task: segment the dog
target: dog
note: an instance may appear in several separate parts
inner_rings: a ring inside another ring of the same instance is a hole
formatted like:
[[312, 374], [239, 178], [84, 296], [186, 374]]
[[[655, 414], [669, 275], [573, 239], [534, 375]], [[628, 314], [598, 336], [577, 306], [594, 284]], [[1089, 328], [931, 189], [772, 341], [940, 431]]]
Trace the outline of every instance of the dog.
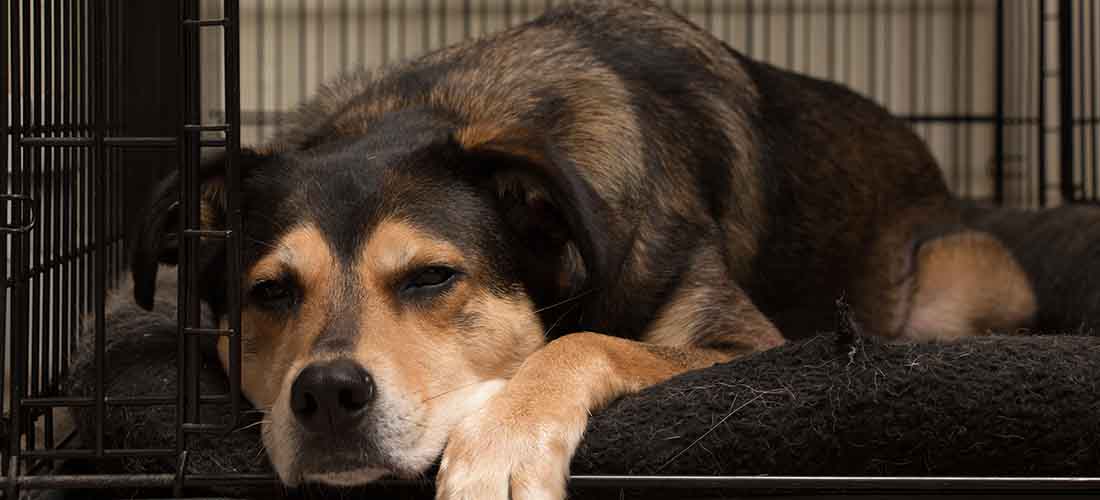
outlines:
[[[283, 483], [362, 484], [385, 476], [418, 477], [435, 465], [439, 499], [559, 499], [565, 496], [570, 458], [585, 429], [588, 414], [611, 400], [683, 373], [772, 348], [834, 325], [834, 302], [843, 296], [863, 329], [889, 341], [945, 341], [1029, 323], [1036, 306], [1027, 277], [995, 236], [966, 228], [932, 155], [904, 122], [842, 86], [788, 72], [743, 56], [669, 9], [640, 0], [615, 0], [557, 6], [532, 22], [389, 67], [342, 77], [302, 105], [274, 141], [241, 153], [240, 213], [245, 233], [242, 261], [242, 388], [252, 403], [268, 412], [262, 435], [270, 459]], [[152, 303], [156, 267], [177, 255], [179, 179], [162, 182], [136, 238], [132, 270], [138, 304]], [[198, 249], [202, 298], [225, 322], [225, 247], [205, 239]], [[229, 217], [222, 157], [203, 164], [202, 227], [224, 228]]]

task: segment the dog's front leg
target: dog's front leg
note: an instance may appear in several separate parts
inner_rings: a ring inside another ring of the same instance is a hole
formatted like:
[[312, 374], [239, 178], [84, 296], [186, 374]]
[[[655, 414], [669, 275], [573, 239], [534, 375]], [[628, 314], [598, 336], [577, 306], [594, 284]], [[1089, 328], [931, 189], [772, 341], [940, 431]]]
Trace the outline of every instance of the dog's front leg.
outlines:
[[708, 366], [731, 358], [731, 354], [697, 348], [660, 346], [592, 333], [575, 333], [555, 340], [528, 358], [505, 388], [478, 411], [468, 417], [452, 432], [445, 450], [437, 480], [437, 498], [443, 500], [559, 500], [564, 498], [570, 460], [581, 439], [590, 413], [615, 398], [661, 382], [679, 373]]

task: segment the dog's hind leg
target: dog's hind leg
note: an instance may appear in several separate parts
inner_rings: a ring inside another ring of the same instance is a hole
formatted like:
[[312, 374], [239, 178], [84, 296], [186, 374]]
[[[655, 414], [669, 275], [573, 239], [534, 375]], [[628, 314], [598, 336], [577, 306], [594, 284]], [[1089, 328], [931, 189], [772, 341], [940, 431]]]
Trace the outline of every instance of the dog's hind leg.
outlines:
[[925, 241], [915, 249], [912, 274], [910, 279], [906, 313], [897, 333], [897, 340], [926, 341], [945, 341], [992, 332], [1005, 333], [1029, 326], [1037, 310], [1036, 299], [1029, 279], [1009, 250], [992, 234], [971, 230], [947, 233]]

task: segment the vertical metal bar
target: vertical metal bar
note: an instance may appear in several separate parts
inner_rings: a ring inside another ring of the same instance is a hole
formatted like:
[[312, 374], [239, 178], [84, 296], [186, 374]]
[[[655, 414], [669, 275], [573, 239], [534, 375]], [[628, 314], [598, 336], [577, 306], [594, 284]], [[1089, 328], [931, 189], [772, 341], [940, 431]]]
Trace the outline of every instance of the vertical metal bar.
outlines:
[[229, 360], [230, 428], [236, 428], [239, 414], [241, 339], [240, 289], [242, 238], [243, 225], [239, 195], [240, 189], [239, 147], [240, 141], [240, 104], [239, 5], [238, 0], [225, 0], [226, 22], [224, 29], [224, 53], [227, 129], [225, 133], [226, 147], [226, 189], [228, 229], [230, 233], [227, 243], [227, 261], [226, 286], [229, 324], [234, 333], [229, 338]]
[[1037, 145], [1038, 150], [1037, 175], [1037, 192], [1039, 207], [1044, 209], [1047, 205], [1047, 160], [1046, 141], [1047, 137], [1046, 80], [1047, 63], [1046, 58], [1047, 39], [1046, 30], [1046, 1], [1039, 3], [1039, 12], [1035, 19], [1038, 24], [1038, 67], [1035, 74], [1038, 80], [1038, 97], [1037, 102], [1038, 106]]
[[104, 140], [107, 134], [106, 125], [106, 97], [108, 90], [108, 84], [106, 76], [106, 58], [104, 26], [106, 22], [106, 10], [103, 3], [95, 3], [97, 7], [94, 12], [93, 35], [95, 80], [93, 84], [95, 109], [94, 113], [95, 129], [94, 153], [96, 157], [94, 162], [95, 186], [93, 197], [95, 205], [95, 273], [94, 292], [95, 312], [96, 418], [95, 449], [97, 458], [104, 456], [104, 430], [106, 415], [105, 397], [106, 355], [105, 349], [106, 339], [105, 309], [106, 283], [106, 178], [107, 156]]
[[713, 0], [704, 0], [703, 11], [704, 9], [704, 15], [706, 30], [710, 33], [715, 33], [714, 16], [714, 9]]
[[762, 31], [763, 41], [763, 58], [769, 62], [773, 62], [771, 55], [771, 9], [772, 1], [764, 1], [762, 11], [763, 19], [763, 27]]
[[868, 92], [871, 97], [877, 97], [877, 85], [878, 81], [877, 66], [878, 52], [877, 2], [874, 0], [869, 0], [868, 9], [868, 69], [867, 73], [868, 83]]
[[[960, 92], [961, 82], [964, 78], [962, 62], [962, 36], [963, 16], [961, 2], [957, 2], [953, 5], [952, 16], [953, 21], [952, 42], [953, 50], [951, 50], [952, 70], [952, 75], [955, 80], [951, 90], [952, 113], [962, 114], [962, 106]], [[962, 187], [960, 157], [960, 137], [961, 129], [968, 126], [965, 122], [952, 126], [951, 143], [951, 165], [950, 169], [952, 189], [959, 195], [966, 196], [971, 194], [960, 191]]]
[[[31, 298], [31, 328], [29, 332], [31, 336], [31, 365], [30, 394], [35, 396], [42, 392], [42, 281], [40, 271], [36, 270], [42, 262], [42, 231], [32, 231], [27, 238], [31, 244], [31, 259], [27, 267], [33, 270], [26, 276], [30, 278]], [[42, 24], [45, 17], [42, 2], [32, 2], [33, 7], [31, 27], [31, 93], [34, 104], [30, 118], [30, 123], [33, 128], [32, 135], [43, 134], [47, 128], [44, 117], [47, 98], [42, 91], [43, 74], [42, 53]], [[34, 199], [36, 204], [41, 202], [42, 194], [40, 187], [42, 176], [42, 167], [46, 154], [43, 148], [34, 147], [31, 151], [31, 175], [26, 178], [27, 191]], [[38, 418], [30, 418], [27, 427], [26, 447], [31, 450], [36, 447], [37, 436], [34, 422]]]
[[[189, 285], [187, 277], [191, 268], [188, 258], [188, 238], [179, 237], [178, 274], [177, 347], [176, 364], [177, 376], [176, 399], [176, 453], [181, 461], [187, 450], [187, 436], [183, 429], [187, 421], [188, 391], [186, 387], [187, 374], [186, 365], [187, 349], [186, 320], [187, 322], [186, 298], [189, 293]], [[186, 214], [190, 203], [187, 188], [191, 182], [188, 165], [190, 156], [189, 139], [190, 133], [183, 124], [187, 124], [190, 119], [190, 98], [193, 79], [185, 77], [182, 82], [183, 112], [183, 123], [179, 128], [179, 142], [178, 152], [180, 159], [178, 168], [180, 182], [179, 197], [180, 214], [179, 221], [180, 235], [186, 227]], [[192, 32], [185, 23], [191, 16], [192, 0], [181, 0], [179, 4], [180, 61], [183, 65], [183, 75], [188, 76], [193, 74], [193, 60], [191, 36]]]
[[407, 57], [407, 2], [403, 0], [398, 3], [398, 24], [397, 28], [398, 38], [398, 50], [399, 60], [405, 60]]
[[[59, 149], [54, 151], [54, 163], [50, 172], [50, 214], [49, 221], [44, 229], [50, 231], [50, 260], [55, 263], [51, 266], [50, 275], [52, 293], [50, 301], [51, 346], [53, 374], [54, 381], [62, 374], [66, 358], [62, 345], [68, 333], [61, 325], [63, 313], [61, 284], [60, 280], [62, 255], [61, 244], [61, 217], [60, 184], [61, 172], [64, 168], [65, 149]], [[66, 123], [64, 119], [64, 102], [63, 73], [65, 69], [61, 62], [64, 49], [62, 34], [63, 24], [61, 19], [63, 6], [61, 0], [54, 0], [54, 14], [51, 18], [52, 22], [53, 50], [53, 91], [55, 98], [51, 121], [55, 124], [53, 137], [61, 137]], [[47, 425], [47, 432], [52, 432], [52, 426]]]
[[[936, 38], [934, 33], [936, 12], [935, 0], [926, 0], [925, 28], [926, 50], [924, 54], [924, 104], [926, 113], [931, 114], [934, 108], [934, 85], [932, 77], [934, 73], [934, 60], [935, 44]], [[936, 122], [926, 122], [924, 135], [930, 140]]]
[[325, 57], [325, 40], [324, 36], [325, 30], [324, 0], [317, 0], [316, 10], [317, 9], [316, 23], [317, 37], [316, 51], [317, 67], [317, 83], [319, 84], [325, 81], [326, 77], [324, 55]]
[[1061, 185], [1061, 194], [1065, 203], [1076, 201], [1075, 182], [1073, 168], [1074, 155], [1073, 130], [1073, 47], [1072, 0], [1059, 0], [1058, 20], [1059, 24], [1059, 49], [1060, 121], [1059, 133], [1060, 137]]
[[[275, 5], [274, 49], [275, 55], [274, 59], [273, 104], [273, 109], [280, 113], [284, 108], [284, 68], [283, 45], [285, 40], [284, 33], [284, 29], [285, 13], [283, 0], [278, 0]], [[276, 119], [276, 131], [281, 133], [284, 123], [282, 119]], [[360, 55], [364, 52], [364, 44], [359, 45]], [[361, 25], [359, 32], [364, 32]], [[226, 113], [230, 111], [227, 106]], [[233, 19], [228, 22], [234, 22]]]
[[755, 8], [755, 0], [747, 0], [745, 9], [746, 13], [746, 18], [745, 35], [746, 39], [745, 46], [745, 50], [748, 55], [753, 56], [754, 54], [754, 46]]
[[[68, 357], [77, 343], [78, 337], [74, 295], [76, 291], [73, 258], [73, 226], [75, 221], [72, 211], [74, 205], [73, 201], [72, 184], [75, 178], [72, 173], [77, 154], [70, 148], [65, 150], [66, 160], [61, 178], [62, 222], [62, 251], [64, 255], [63, 272], [62, 278], [64, 290], [62, 305], [64, 316], [62, 327], [66, 334], [63, 349], [66, 356], [63, 363], [67, 367]], [[64, 70], [64, 85], [66, 96], [63, 118], [67, 126], [65, 137], [76, 137], [72, 128], [75, 121], [76, 94], [74, 73], [76, 64], [73, 54], [75, 50], [75, 30], [72, 14], [73, 6], [71, 2], [63, 2], [65, 9], [62, 18], [64, 41], [64, 46], [62, 66]]]
[[[14, 96], [8, 79], [14, 80], [17, 74], [14, 64], [18, 36], [14, 12], [16, 8], [16, 2], [9, 2], [0, 6], [0, 67], [7, 68], [4, 74], [0, 75], [0, 96], [5, 96], [0, 102], [0, 171], [4, 174], [0, 180], [4, 192], [8, 192], [10, 175], [14, 166], [8, 163], [10, 146], [14, 157], [17, 146], [10, 139], [13, 132], [14, 122], [9, 114], [9, 96]], [[0, 367], [0, 388], [6, 387], [8, 369], [6, 361], [9, 352], [7, 344], [13, 336], [15, 330], [9, 327], [7, 302], [9, 297], [7, 280], [10, 237], [1, 237], [0, 246], [0, 277], [4, 282], [0, 289]], [[0, 472], [0, 476], [7, 476], [9, 487], [6, 498], [19, 498], [14, 479], [16, 469], [12, 444], [18, 441], [18, 426], [14, 425], [9, 431], [8, 448], [0, 451], [0, 455], [4, 469]], [[0, 397], [0, 414], [3, 414], [7, 406], [6, 398]], [[2, 49], [6, 46], [11, 46], [13, 64], [9, 67], [9, 53]], [[9, 209], [5, 207], [0, 212], [7, 221]], [[14, 398], [15, 392], [11, 391], [9, 396]], [[14, 110], [16, 103], [11, 103]]]
[[834, 80], [837, 78], [836, 49], [836, 9], [835, 0], [827, 0], [826, 7], [827, 36], [826, 47], [827, 73], [829, 79]]
[[732, 34], [732, 19], [733, 15], [732, 2], [727, 0], [728, 1], [723, 2], [723, 9], [722, 13], [723, 21], [723, 40], [728, 44], [733, 45]]
[[[966, 40], [964, 52], [965, 57], [964, 68], [972, 68], [975, 60], [975, 37], [974, 20], [974, 1], [967, 1], [965, 10]], [[963, 143], [964, 147], [965, 176], [964, 181], [965, 185], [964, 192], [973, 194], [973, 176], [976, 169], [972, 167], [973, 163], [973, 139], [974, 124], [967, 124], [964, 133]], [[974, 90], [973, 71], [965, 71], [964, 100], [966, 104], [966, 113], [971, 116], [974, 111], [974, 101], [973, 96]]]
[[[58, 148], [50, 148], [47, 175], [40, 217], [43, 222], [41, 228], [45, 241], [45, 262], [50, 263], [43, 278], [43, 312], [46, 336], [46, 347], [45, 360], [46, 368], [45, 387], [51, 387], [58, 377], [60, 365], [59, 360], [59, 330], [56, 324], [59, 302], [55, 299], [56, 291], [55, 280], [56, 274], [54, 262], [57, 254], [54, 235], [57, 230], [55, 199], [56, 172], [58, 168], [60, 152]], [[47, 13], [46, 18], [46, 64], [48, 75], [44, 86], [51, 95], [47, 100], [50, 127], [49, 136], [55, 138], [62, 124], [58, 118], [59, 102], [61, 98], [58, 85], [59, 77], [58, 2], [46, 0]], [[44, 418], [44, 447], [49, 449], [54, 447], [53, 419], [53, 408], [46, 408]]]
[[[113, 273], [111, 277], [111, 287], [116, 286], [123, 266], [123, 244], [122, 246], [124, 219], [123, 207], [124, 193], [122, 186], [122, 169], [121, 164], [122, 152], [121, 148], [112, 148], [113, 156], [112, 168], [114, 189], [114, 195], [111, 199], [114, 203], [112, 218], [114, 224], [111, 239], [115, 249], [114, 255]], [[122, 131], [122, 106], [121, 91], [122, 87], [123, 29], [125, 25], [123, 0], [116, 0], [116, 14], [113, 18], [114, 28], [114, 44], [113, 51], [115, 59], [112, 66], [114, 82], [110, 87], [115, 95], [114, 101], [114, 123], [112, 129], [112, 134], [121, 135]]]
[[379, 18], [381, 25], [381, 45], [380, 43], [383, 64], [388, 63], [390, 56], [390, 47], [389, 0], [382, 0], [380, 10]]
[[[181, 166], [187, 173], [181, 204], [183, 211], [183, 229], [200, 229], [201, 189], [198, 173], [201, 133], [198, 129], [186, 132], [186, 140], [180, 144], [186, 152], [186, 162]], [[185, 74], [186, 96], [184, 100], [184, 112], [186, 123], [190, 125], [201, 125], [201, 58], [199, 28], [193, 27], [187, 30], [187, 70]], [[199, 242], [193, 238], [182, 238], [186, 251], [185, 261], [187, 266], [186, 275], [182, 281], [186, 282], [186, 295], [182, 304], [185, 312], [182, 324], [186, 327], [199, 327], [198, 274], [202, 271], [198, 267]], [[198, 339], [190, 335], [184, 335], [186, 344], [185, 363], [185, 383], [187, 395], [186, 417], [188, 423], [199, 423], [200, 413], [198, 376], [199, 362]], [[199, 17], [198, 0], [185, 0], [188, 5], [188, 19], [194, 19]]]
[[1022, 91], [1019, 96], [1022, 98], [1018, 136], [1022, 151], [1020, 155], [1021, 181], [1021, 187], [1018, 196], [1024, 206], [1033, 206], [1033, 180], [1031, 174], [1031, 136], [1028, 129], [1031, 125], [1033, 92], [1031, 79], [1027, 78], [1028, 70], [1033, 62], [1032, 54], [1033, 48], [1033, 38], [1029, 22], [1032, 12], [1032, 3], [1017, 4], [1018, 14], [1017, 25], [1018, 35], [1021, 39], [1023, 61], [1018, 72], [1014, 73], [1013, 78], [1021, 83]]
[[366, 38], [368, 13], [368, 2], [359, 2], [357, 39], [357, 46], [359, 53], [358, 59], [360, 68], [366, 67], [367, 40]]
[[853, 52], [852, 47], [853, 20], [854, 14], [852, 2], [849, 0], [845, 3], [843, 16], [845, 21], [843, 52], [845, 55], [845, 64], [843, 81], [850, 85], [853, 79], [852, 73], [853, 67], [852, 56]]
[[801, 16], [803, 21], [802, 36], [803, 45], [802, 50], [803, 54], [802, 61], [802, 73], [811, 74], [813, 55], [812, 53], [814, 32], [813, 27], [813, 21], [816, 17], [812, 5], [804, 4], [801, 12]]
[[995, 8], [995, 118], [994, 147], [995, 153], [994, 176], [994, 201], [999, 205], [1004, 203], [1004, 196], [1005, 122], [1005, 53], [1004, 46], [1005, 42], [1004, 23], [1005, 17], [1004, 0], [997, 0]]
[[[1012, 84], [1006, 90], [1010, 106], [1007, 112], [1010, 130], [1010, 142], [1015, 144], [1014, 152], [1006, 159], [1006, 175], [1012, 178], [1006, 178], [1006, 202], [1016, 205], [1026, 202], [1025, 194], [1022, 189], [1026, 183], [1020, 176], [1026, 168], [1027, 148], [1026, 140], [1027, 86], [1021, 83], [1020, 75], [1026, 71], [1027, 59], [1026, 31], [1020, 29], [1019, 22], [1025, 14], [1022, 3], [1016, 2], [1007, 6], [1010, 10], [1006, 13], [1009, 26], [1014, 34], [1010, 38], [1007, 52], [1010, 56], [1008, 74]], [[1011, 169], [1007, 166], [1010, 161], [1013, 166]]]
[[1089, 82], [1088, 89], [1091, 99], [1091, 106], [1088, 124], [1090, 132], [1088, 142], [1091, 148], [1090, 174], [1092, 190], [1089, 197], [1095, 200], [1100, 194], [1100, 183], [1098, 179], [1100, 172], [1100, 167], [1098, 163], [1098, 147], [1097, 123], [1098, 117], [1097, 74], [1096, 67], [1097, 63], [1095, 55], [1097, 48], [1096, 25], [1096, 2], [1089, 2], [1088, 22], [1089, 42], [1088, 46], [1089, 58]]
[[[1087, 75], [1086, 70], [1085, 24], [1084, 19], [1085, 15], [1084, 0], [1078, 0], [1077, 7], [1078, 31], [1075, 43], [1079, 43], [1079, 49], [1077, 53], [1077, 77], [1078, 105], [1082, 110], [1082, 118], [1087, 118], [1084, 108], [1087, 104], [1085, 84]], [[1078, 174], [1077, 181], [1075, 182], [1077, 199], [1083, 198], [1087, 181], [1086, 174], [1086, 165], [1088, 158], [1086, 150], [1087, 146], [1087, 126], [1084, 119], [1078, 125], [1074, 125], [1075, 131], [1078, 135], [1078, 145], [1079, 155], [1077, 160]]]
[[487, 34], [489, 30], [489, 9], [488, 0], [481, 0], [479, 7], [479, 17], [480, 27], [479, 33], [483, 35]]
[[895, 13], [895, 2], [887, 2], [885, 7], [886, 11], [885, 13], [883, 59], [883, 100], [887, 105], [888, 108], [893, 109], [893, 58], [894, 54], [893, 50]]
[[[349, 55], [349, 23], [350, 19], [349, 12], [349, 6], [347, 0], [341, 0], [338, 7], [339, 17], [339, 37], [340, 41], [339, 48], [339, 62], [341, 71], [345, 71], [348, 69]], [[278, 59], [278, 52], [274, 58]]]
[[[9, 483], [8, 498], [19, 498], [16, 478], [19, 473], [21, 448], [19, 438], [24, 427], [22, 401], [25, 383], [25, 346], [22, 321], [25, 305], [25, 286], [22, 280], [23, 266], [23, 234], [11, 235], [12, 251], [11, 259], [13, 284], [12, 299], [10, 309], [11, 372], [10, 405], [10, 431], [8, 461], [5, 465]], [[11, 157], [12, 177], [18, 180], [23, 171], [22, 148], [16, 141], [23, 133], [23, 121], [22, 114], [29, 92], [23, 91], [22, 76], [26, 72], [25, 53], [21, 42], [26, 38], [20, 34], [26, 33], [28, 2], [24, 0], [21, 7], [15, 2], [10, 2], [11, 25], [10, 94], [13, 98], [10, 111], [13, 136]], [[22, 209], [16, 204], [12, 209], [14, 219], [22, 220]], [[24, 96], [20, 101], [14, 96]]]
[[784, 15], [786, 27], [786, 62], [785, 64], [788, 69], [794, 69], [795, 51], [795, 24], [794, 20], [795, 16], [795, 11], [794, 0], [787, 0]]
[[[257, 137], [261, 142], [265, 138], [266, 112], [265, 79], [265, 47], [266, 41], [265, 30], [266, 20], [264, 2], [260, 1], [255, 3], [256, 40], [255, 38], [256, 48], [256, 131]], [[318, 36], [319, 40], [323, 39], [324, 33], [319, 31]], [[323, 12], [318, 14], [323, 17]], [[278, 54], [274, 57], [278, 60]]]
[[[31, 231], [28, 236], [30, 247], [30, 259], [28, 263], [28, 273], [30, 294], [29, 325], [28, 335], [30, 336], [29, 391], [31, 395], [38, 395], [42, 389], [42, 376], [41, 357], [42, 353], [41, 324], [40, 275], [37, 270], [42, 252], [41, 243], [41, 231]], [[46, 129], [43, 111], [47, 97], [42, 92], [43, 69], [42, 58], [42, 24], [44, 16], [40, 3], [32, 1], [33, 9], [30, 13], [32, 18], [27, 44], [31, 47], [31, 64], [29, 68], [30, 84], [27, 88], [32, 97], [33, 104], [28, 115], [32, 135], [40, 134]], [[41, 197], [38, 186], [42, 173], [42, 163], [46, 155], [42, 148], [33, 148], [28, 152], [31, 160], [30, 175], [26, 177], [27, 194], [31, 194], [36, 205]], [[36, 418], [29, 418], [26, 444], [28, 449], [34, 449], [36, 445], [36, 426], [32, 424]]]
[[420, 14], [421, 20], [421, 53], [425, 53], [429, 51], [431, 46], [431, 11], [430, 0], [421, 0], [421, 10]]
[[[448, 0], [440, 0], [438, 13], [439, 19], [438, 30], [439, 28], [438, 36], [439, 42], [438, 47], [443, 47], [448, 45], [448, 25], [449, 17]], [[523, 5], [527, 5], [525, 1]]]
[[470, 39], [472, 32], [472, 0], [462, 0], [463, 33], [463, 39]]
[[[8, 193], [11, 168], [8, 151], [11, 146], [12, 123], [10, 118], [9, 111], [10, 92], [9, 79], [16, 75], [14, 68], [9, 67], [8, 54], [3, 48], [14, 45], [16, 28], [11, 13], [15, 8], [14, 1], [0, 6], [0, 67], [8, 68], [6, 72], [0, 76], [0, 96], [6, 96], [0, 102], [0, 172], [4, 173], [0, 179], [0, 189]], [[0, 287], [0, 388], [6, 387], [8, 369], [6, 361], [8, 352], [7, 345], [13, 332], [8, 326], [8, 312], [7, 301], [9, 297], [7, 280], [10, 237], [0, 237], [0, 277], [4, 282]], [[7, 406], [6, 398], [0, 397], [0, 414], [4, 413]], [[1, 207], [0, 216], [8, 220], [8, 207]], [[7, 474], [6, 461], [2, 461], [5, 468], [0, 471], [0, 476]], [[9, 431], [9, 440], [14, 441], [13, 432]], [[6, 450], [0, 449], [0, 457], [5, 456]]]
[[307, 87], [308, 63], [307, 52], [308, 48], [306, 31], [307, 27], [308, 13], [306, 0], [299, 0], [298, 19], [298, 57], [299, 79], [299, 101], [305, 101], [307, 94]]

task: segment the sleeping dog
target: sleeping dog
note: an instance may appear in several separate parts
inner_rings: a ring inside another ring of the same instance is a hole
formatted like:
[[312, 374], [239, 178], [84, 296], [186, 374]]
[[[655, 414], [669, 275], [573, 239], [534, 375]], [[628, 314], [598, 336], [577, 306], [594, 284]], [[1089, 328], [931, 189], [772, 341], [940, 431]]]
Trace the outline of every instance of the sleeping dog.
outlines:
[[[244, 247], [242, 259], [242, 388], [252, 403], [268, 412], [262, 435], [268, 455], [283, 482], [365, 483], [384, 476], [417, 477], [438, 462], [437, 495], [443, 499], [562, 499], [570, 460], [591, 412], [610, 400], [682, 373], [771, 348], [834, 325], [834, 301], [843, 296], [864, 330], [893, 341], [944, 340], [1027, 324], [1036, 309], [1027, 278], [997, 239], [979, 231], [940, 231], [961, 224], [960, 214], [926, 146], [901, 120], [847, 89], [750, 60], [666, 8], [640, 0], [619, 0], [558, 7], [530, 23], [394, 66], [339, 79], [302, 106], [275, 141], [240, 155]], [[163, 182], [139, 231], [133, 265], [136, 301], [149, 306], [154, 296], [156, 266], [177, 253], [179, 180]], [[205, 240], [199, 249], [203, 298], [221, 318], [227, 311], [224, 246]], [[226, 206], [223, 158], [203, 165], [202, 227], [220, 228], [234, 212]]]

